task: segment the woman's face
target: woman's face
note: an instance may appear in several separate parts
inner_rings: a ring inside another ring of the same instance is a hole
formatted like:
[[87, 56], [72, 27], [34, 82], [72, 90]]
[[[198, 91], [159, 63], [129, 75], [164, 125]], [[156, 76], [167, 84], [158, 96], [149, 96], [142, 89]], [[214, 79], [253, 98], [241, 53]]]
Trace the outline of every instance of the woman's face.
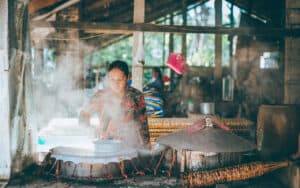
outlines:
[[117, 68], [113, 68], [108, 74], [109, 80], [109, 86], [114, 93], [118, 95], [122, 95], [124, 93], [127, 83], [127, 78], [123, 71]]
[[156, 78], [156, 74], [155, 71], [152, 70], [152, 78]]

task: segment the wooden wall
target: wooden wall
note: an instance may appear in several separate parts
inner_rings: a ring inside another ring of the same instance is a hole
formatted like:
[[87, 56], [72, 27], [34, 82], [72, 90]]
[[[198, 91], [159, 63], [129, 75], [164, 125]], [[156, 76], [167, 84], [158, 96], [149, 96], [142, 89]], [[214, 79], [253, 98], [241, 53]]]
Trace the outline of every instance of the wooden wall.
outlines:
[[[238, 36], [237, 48], [235, 58], [237, 62], [237, 78], [236, 83], [237, 95], [235, 96], [240, 104], [242, 104], [242, 113], [241, 115], [255, 121], [258, 113], [259, 106], [263, 104], [283, 104], [283, 91], [284, 87], [283, 78], [284, 72], [283, 51], [282, 47], [284, 44], [283, 37], [255, 36]], [[260, 66], [260, 57], [263, 56], [264, 52], [278, 52], [280, 57], [278, 60], [278, 69], [262, 69]], [[263, 27], [264, 25], [256, 20], [245, 15], [242, 15], [241, 20], [241, 26], [246, 26], [244, 25]]]
[[[284, 92], [285, 90], [284, 99], [285, 104], [300, 104], [300, 48], [300, 37], [285, 37], [285, 70], [284, 79], [285, 85]], [[286, 28], [300, 28], [300, 1], [290, 0], [286, 0]]]

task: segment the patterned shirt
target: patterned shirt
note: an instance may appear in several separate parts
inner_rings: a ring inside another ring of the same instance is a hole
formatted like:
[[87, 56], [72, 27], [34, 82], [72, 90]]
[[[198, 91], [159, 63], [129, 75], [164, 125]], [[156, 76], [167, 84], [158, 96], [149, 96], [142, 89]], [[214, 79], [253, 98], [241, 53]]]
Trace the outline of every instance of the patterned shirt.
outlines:
[[119, 99], [112, 94], [106, 90], [98, 91], [91, 100], [88, 106], [81, 112], [80, 117], [81, 122], [89, 123], [91, 115], [96, 114], [100, 120], [98, 129], [100, 137], [106, 139], [118, 139], [122, 140], [128, 144], [132, 146], [137, 146], [141, 145], [146, 146], [149, 142], [149, 133], [147, 121], [146, 110], [144, 98], [142, 93], [136, 89], [131, 87], [126, 87], [125, 94], [122, 99]]

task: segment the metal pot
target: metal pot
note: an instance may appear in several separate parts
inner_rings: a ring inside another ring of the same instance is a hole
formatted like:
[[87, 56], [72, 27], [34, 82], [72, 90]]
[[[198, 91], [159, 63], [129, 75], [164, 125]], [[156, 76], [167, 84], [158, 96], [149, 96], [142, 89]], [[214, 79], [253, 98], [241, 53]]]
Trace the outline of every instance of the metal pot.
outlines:
[[215, 114], [215, 103], [211, 102], [202, 102], [204, 103], [200, 103], [200, 113], [202, 114], [211, 115]]

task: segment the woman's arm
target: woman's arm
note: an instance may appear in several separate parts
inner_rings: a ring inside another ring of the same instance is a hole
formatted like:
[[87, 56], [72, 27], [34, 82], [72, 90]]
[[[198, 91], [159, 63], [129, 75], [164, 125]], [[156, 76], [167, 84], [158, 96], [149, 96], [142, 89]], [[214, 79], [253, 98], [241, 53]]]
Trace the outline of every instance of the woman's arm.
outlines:
[[145, 101], [143, 95], [140, 95], [138, 99], [137, 112], [137, 116], [135, 121], [137, 121], [139, 125], [139, 129], [140, 135], [141, 135], [143, 140], [143, 144], [145, 145], [149, 144], [150, 139], [149, 132], [148, 124], [147, 120], [146, 111]]

